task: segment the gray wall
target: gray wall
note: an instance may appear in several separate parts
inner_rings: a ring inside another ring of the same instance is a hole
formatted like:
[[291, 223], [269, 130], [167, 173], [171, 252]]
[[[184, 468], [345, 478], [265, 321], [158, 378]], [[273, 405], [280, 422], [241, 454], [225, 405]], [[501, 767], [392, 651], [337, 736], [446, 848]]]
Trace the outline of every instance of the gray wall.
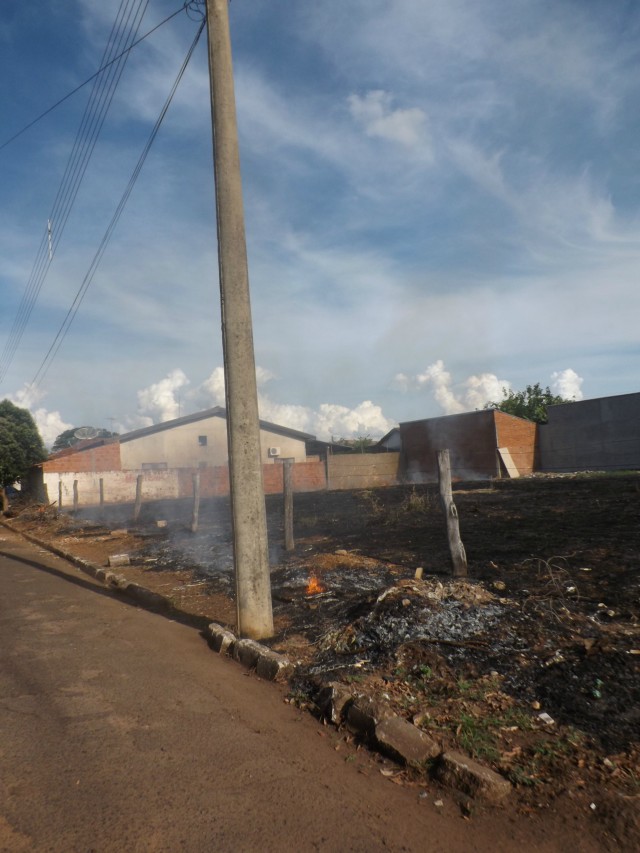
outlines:
[[628, 469], [640, 469], [640, 393], [636, 393], [550, 406], [548, 410], [548, 424], [540, 426], [538, 431], [539, 451], [539, 470], [549, 472]]

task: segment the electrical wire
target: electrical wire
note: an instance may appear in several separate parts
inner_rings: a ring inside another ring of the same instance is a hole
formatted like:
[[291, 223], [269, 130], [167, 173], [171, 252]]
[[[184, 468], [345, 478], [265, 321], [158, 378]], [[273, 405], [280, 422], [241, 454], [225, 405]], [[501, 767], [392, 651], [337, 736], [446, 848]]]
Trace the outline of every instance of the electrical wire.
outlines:
[[40, 114], [12, 136], [4, 141], [0, 146], [0, 151], [7, 147], [24, 133], [56, 109], [83, 88], [111, 65], [127, 54], [169, 21], [185, 10], [190, 9], [192, 4], [187, 0], [181, 7], [163, 20], [129, 46], [118, 55], [103, 65], [93, 74]]
[[31, 382], [31, 387], [36, 388], [43, 381], [63, 342], [76, 315], [97, 270], [114, 230], [130, 196], [151, 147], [154, 141], [206, 24], [203, 20], [189, 49], [158, 118], [145, 145], [135, 168], [113, 216], [80, 287], [54, 339]]
[[[122, 74], [128, 57], [128, 51], [121, 48], [135, 39], [149, 0], [122, 0], [105, 48], [101, 64], [108, 60], [103, 73], [96, 78], [70, 153], [65, 171], [57, 192], [29, 279], [0, 361], [0, 380], [4, 377], [12, 361], [32, 312], [61, 238]], [[115, 55], [121, 57], [115, 63], [110, 59]]]

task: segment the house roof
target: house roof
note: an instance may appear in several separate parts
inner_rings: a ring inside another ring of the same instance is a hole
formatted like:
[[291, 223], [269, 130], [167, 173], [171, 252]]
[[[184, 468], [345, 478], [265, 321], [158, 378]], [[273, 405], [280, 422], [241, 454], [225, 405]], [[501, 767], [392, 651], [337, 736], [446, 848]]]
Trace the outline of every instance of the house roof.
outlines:
[[50, 454], [46, 461], [62, 458], [70, 455], [104, 445], [113, 443], [118, 441], [118, 436], [112, 436], [110, 437], [98, 437], [90, 439], [76, 441], [73, 445]]
[[[129, 432], [119, 436], [119, 441], [123, 443], [160, 432], [214, 417], [218, 417], [226, 420], [226, 411], [224, 407], [217, 406], [202, 411]], [[316, 436], [266, 421], [260, 419], [259, 424], [261, 429], [265, 431], [304, 441], [313, 440]]]
[[400, 428], [419, 423], [451, 420], [452, 422], [456, 419], [468, 418], [467, 419], [492, 417], [497, 416], [511, 418], [523, 422], [534, 423], [529, 419], [503, 412], [499, 409], [495, 408], [487, 408], [465, 412], [413, 420], [400, 423]]
[[394, 427], [383, 436], [383, 437], [376, 441], [374, 446], [382, 446], [385, 441], [389, 439], [393, 436], [400, 433], [400, 427]]

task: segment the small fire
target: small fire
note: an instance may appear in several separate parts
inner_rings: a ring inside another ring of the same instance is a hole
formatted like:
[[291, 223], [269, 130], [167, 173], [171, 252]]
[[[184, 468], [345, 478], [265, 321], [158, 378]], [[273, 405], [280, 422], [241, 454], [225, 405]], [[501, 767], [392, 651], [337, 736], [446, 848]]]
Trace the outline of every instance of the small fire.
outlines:
[[324, 587], [321, 585], [316, 575], [312, 574], [307, 585], [306, 590], [306, 595], [315, 595], [321, 593], [325, 591]]

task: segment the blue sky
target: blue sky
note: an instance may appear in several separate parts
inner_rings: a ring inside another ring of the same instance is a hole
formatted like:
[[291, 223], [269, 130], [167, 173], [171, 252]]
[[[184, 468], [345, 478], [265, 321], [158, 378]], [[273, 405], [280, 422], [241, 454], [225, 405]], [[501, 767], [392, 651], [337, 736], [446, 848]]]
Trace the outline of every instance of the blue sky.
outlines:
[[[500, 396], [500, 389], [540, 382], [567, 396], [589, 398], [637, 391], [640, 235], [639, 58], [640, 6], [630, 0], [348, 0], [233, 0], [230, 6], [256, 352], [262, 417], [320, 435], [382, 434], [396, 422], [472, 409]], [[66, 426], [90, 425], [130, 429], [222, 402], [222, 360], [215, 235], [208, 74], [203, 37], [74, 323], [40, 386], [29, 387], [85, 275], [198, 25], [183, 12], [133, 50], [18, 352], [0, 385], [0, 394], [31, 408], [48, 442]], [[103, 0], [27, 4], [0, 1], [0, 143], [97, 70], [119, 3]], [[0, 351], [12, 327], [89, 93], [88, 86], [0, 152]], [[180, 6], [180, 1], [150, 0], [140, 31], [145, 32]]]

